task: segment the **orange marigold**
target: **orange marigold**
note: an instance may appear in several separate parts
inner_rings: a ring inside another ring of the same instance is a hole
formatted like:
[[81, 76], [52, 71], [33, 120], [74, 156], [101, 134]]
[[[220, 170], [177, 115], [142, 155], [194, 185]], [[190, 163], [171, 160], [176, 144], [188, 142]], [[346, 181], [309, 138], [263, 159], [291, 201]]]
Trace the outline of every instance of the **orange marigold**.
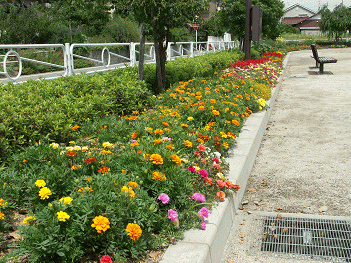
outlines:
[[156, 154], [152, 154], [149, 158], [149, 160], [153, 162], [155, 164], [163, 164], [163, 160], [161, 156], [162, 155]]
[[93, 224], [90, 226], [96, 229], [98, 233], [101, 233], [101, 231], [106, 231], [110, 228], [110, 224], [109, 219], [103, 216], [98, 216], [93, 219]]
[[169, 157], [174, 160], [172, 161], [179, 165], [181, 165], [181, 159], [175, 154], [174, 154]]
[[128, 223], [127, 228], [126, 226], [126, 231], [128, 234], [126, 235], [129, 235], [131, 239], [135, 241], [139, 239], [142, 233], [142, 230], [138, 224], [132, 223]]
[[152, 178], [153, 180], [166, 181], [167, 179], [165, 175], [166, 174], [161, 173], [157, 171], [156, 171], [152, 173], [153, 177]]
[[70, 157], [75, 157], [77, 154], [77, 152], [75, 151], [68, 151], [66, 155]]

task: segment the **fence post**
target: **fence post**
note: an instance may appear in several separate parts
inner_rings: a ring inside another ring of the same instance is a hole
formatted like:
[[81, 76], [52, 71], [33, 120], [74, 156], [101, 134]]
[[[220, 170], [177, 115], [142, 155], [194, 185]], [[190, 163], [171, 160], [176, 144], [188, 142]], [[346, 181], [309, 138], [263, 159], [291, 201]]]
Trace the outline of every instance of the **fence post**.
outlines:
[[194, 57], [194, 42], [190, 42], [190, 56], [191, 58]]
[[133, 67], [136, 65], [136, 60], [135, 47], [135, 43], [131, 42], [130, 45], [130, 66]]
[[171, 44], [172, 43], [168, 42], [167, 51], [166, 50], [167, 57], [167, 61], [170, 61], [171, 59]]
[[64, 62], [65, 72], [66, 70], [65, 75], [70, 76], [72, 75], [72, 55], [70, 51], [70, 45], [69, 43], [65, 43], [64, 58]]

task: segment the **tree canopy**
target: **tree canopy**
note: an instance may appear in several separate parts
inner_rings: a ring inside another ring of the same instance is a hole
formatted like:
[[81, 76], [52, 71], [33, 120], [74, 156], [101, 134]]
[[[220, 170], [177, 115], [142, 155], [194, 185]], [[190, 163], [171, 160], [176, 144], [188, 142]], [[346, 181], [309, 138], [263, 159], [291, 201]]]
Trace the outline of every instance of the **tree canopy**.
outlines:
[[122, 14], [133, 16], [136, 21], [140, 23], [145, 23], [150, 30], [150, 33], [154, 39], [156, 58], [157, 89], [160, 93], [164, 91], [165, 85], [165, 75], [166, 51], [171, 29], [186, 26], [187, 23], [191, 22], [195, 22], [196, 18], [208, 7], [209, 0], [116, 0], [111, 1], [115, 7], [115, 12]]
[[347, 7], [342, 4], [336, 6], [333, 11], [330, 11], [327, 6], [323, 6], [321, 10], [321, 15], [322, 17], [319, 26], [322, 32], [327, 33], [331, 36], [335, 36], [336, 44], [338, 44], [338, 41], [341, 34], [346, 33], [348, 29], [349, 31], [351, 28], [351, 12]]
[[[246, 0], [225, 0], [222, 5], [218, 15], [219, 15], [223, 25], [232, 35], [240, 40], [244, 39], [245, 33], [245, 18]], [[283, 9], [285, 4], [280, 0], [252, 0], [252, 5], [262, 5], [262, 35], [268, 38], [274, 39], [279, 36], [279, 32], [278, 27], [279, 21], [284, 13]]]

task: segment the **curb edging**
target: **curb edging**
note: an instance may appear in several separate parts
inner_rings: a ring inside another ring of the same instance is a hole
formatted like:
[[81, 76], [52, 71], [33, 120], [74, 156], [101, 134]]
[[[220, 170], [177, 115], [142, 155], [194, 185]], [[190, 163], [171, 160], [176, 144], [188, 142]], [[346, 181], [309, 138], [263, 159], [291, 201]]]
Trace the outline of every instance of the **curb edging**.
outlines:
[[282, 79], [291, 53], [289, 52], [284, 59], [282, 73], [278, 80], [278, 83], [272, 91], [272, 97], [266, 102], [267, 110], [251, 114], [244, 124], [239, 136], [236, 140], [236, 144], [232, 151], [232, 157], [226, 158], [230, 168], [228, 179], [234, 183], [241, 186], [240, 190], [213, 208], [208, 218], [206, 230], [190, 229], [184, 233], [184, 239], [179, 241], [174, 245], [170, 245], [161, 259], [160, 263], [216, 263], [220, 262], [222, 254], [225, 248], [227, 241], [235, 216], [235, 212], [238, 208], [245, 192], [246, 185], [255, 161], [269, 119], [271, 115], [274, 104], [282, 84]]

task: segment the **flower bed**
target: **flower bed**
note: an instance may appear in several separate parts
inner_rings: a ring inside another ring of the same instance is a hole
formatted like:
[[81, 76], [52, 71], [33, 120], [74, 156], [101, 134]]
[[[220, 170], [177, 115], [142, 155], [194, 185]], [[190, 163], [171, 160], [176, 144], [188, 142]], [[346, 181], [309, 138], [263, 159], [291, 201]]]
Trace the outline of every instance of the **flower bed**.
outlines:
[[124, 262], [131, 257], [137, 257], [146, 250], [160, 247], [182, 236], [183, 231], [192, 227], [206, 229], [206, 219], [211, 208], [217, 201], [223, 201], [227, 194], [235, 193], [241, 187], [225, 179], [229, 169], [224, 158], [233, 145], [245, 120], [252, 113], [265, 108], [264, 96], [257, 96], [258, 92], [263, 86], [273, 88], [279, 74], [281, 57], [271, 53], [260, 63], [246, 63], [228, 69], [209, 78], [198, 78], [179, 83], [158, 97], [155, 108], [142, 113], [135, 111], [132, 115], [120, 117], [110, 116], [95, 122], [90, 121], [71, 127], [78, 140], [72, 141], [68, 145], [39, 141], [36, 146], [27, 148], [21, 153], [14, 156], [10, 167], [1, 173], [0, 182], [2, 189], [0, 203], [0, 227], [2, 231], [9, 227], [11, 211], [16, 208], [26, 209], [28, 214], [21, 229], [22, 239], [13, 253], [29, 253], [31, 262], [91, 262], [98, 259], [102, 262]]

